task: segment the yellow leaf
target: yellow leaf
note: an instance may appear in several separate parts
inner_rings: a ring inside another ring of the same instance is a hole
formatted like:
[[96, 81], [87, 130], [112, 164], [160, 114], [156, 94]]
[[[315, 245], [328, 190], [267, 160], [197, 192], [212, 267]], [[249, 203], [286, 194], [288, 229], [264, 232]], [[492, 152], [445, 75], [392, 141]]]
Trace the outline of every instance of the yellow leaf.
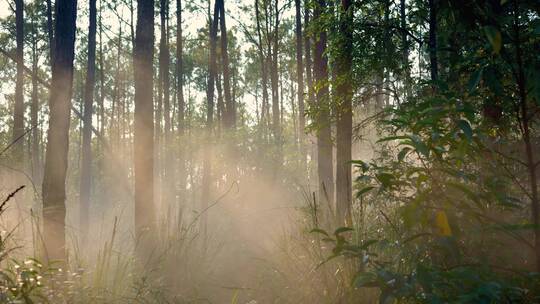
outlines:
[[436, 214], [436, 226], [440, 235], [445, 236], [451, 236], [452, 234], [451, 228], [450, 228], [447, 216], [445, 212], [443, 211], [438, 211]]

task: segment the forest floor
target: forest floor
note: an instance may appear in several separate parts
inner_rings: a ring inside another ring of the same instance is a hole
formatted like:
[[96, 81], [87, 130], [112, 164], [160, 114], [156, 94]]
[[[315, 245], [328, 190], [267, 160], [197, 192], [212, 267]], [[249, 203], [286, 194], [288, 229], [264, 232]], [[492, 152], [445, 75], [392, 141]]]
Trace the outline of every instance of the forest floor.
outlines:
[[221, 223], [213, 229], [212, 243], [219, 245], [212, 263], [214, 265], [213, 274], [209, 281], [211, 289], [208, 293], [211, 303], [229, 303], [233, 302], [242, 303], [266, 303], [270, 298], [275, 297], [273, 284], [278, 280], [280, 285], [284, 283], [280, 268], [280, 259], [283, 255], [283, 243], [299, 213], [295, 211], [302, 205], [301, 192], [293, 187], [288, 188], [281, 185], [276, 185], [270, 181], [262, 181], [258, 178], [256, 184], [252, 181], [239, 183], [236, 191], [214, 208], [210, 214], [209, 223]]

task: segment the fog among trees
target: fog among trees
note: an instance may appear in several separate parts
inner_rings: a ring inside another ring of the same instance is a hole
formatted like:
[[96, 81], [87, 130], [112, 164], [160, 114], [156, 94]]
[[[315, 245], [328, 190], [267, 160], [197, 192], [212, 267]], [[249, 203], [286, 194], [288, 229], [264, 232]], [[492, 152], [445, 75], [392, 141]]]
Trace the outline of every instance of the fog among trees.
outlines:
[[536, 0], [455, 1], [451, 0], [84, 0], [0, 0], [0, 303], [386, 303], [540, 303], [540, 3]]

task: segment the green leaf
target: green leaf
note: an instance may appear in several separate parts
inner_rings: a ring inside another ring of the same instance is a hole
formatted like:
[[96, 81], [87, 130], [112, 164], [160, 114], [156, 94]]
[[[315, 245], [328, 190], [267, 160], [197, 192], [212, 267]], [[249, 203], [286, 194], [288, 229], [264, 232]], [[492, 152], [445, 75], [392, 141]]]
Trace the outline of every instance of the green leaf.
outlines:
[[357, 165], [355, 166], [361, 168], [362, 172], [366, 172], [369, 168], [369, 165], [363, 161], [359, 160], [355, 160], [351, 161], [351, 164]]
[[492, 26], [486, 26], [485, 28], [484, 26], [484, 31], [489, 42], [490, 43], [495, 54], [499, 54], [500, 51], [502, 47], [502, 36], [499, 30]]
[[362, 243], [360, 247], [365, 250], [370, 246], [380, 241], [377, 241], [379, 240], [373, 239], [371, 240], [367, 240], [363, 242]]
[[483, 70], [483, 68], [481, 68], [472, 73], [468, 83], [468, 87], [469, 93], [473, 93], [476, 89], [479, 83], [482, 78]]
[[411, 137], [412, 143], [414, 147], [418, 152], [427, 157], [429, 157], [429, 149], [427, 145], [422, 141], [420, 137], [416, 135], [412, 135]]
[[376, 175], [377, 180], [381, 183], [383, 187], [389, 187], [394, 179], [394, 177], [392, 174], [386, 173], [381, 173]]
[[411, 150], [411, 148], [407, 147], [403, 148], [398, 154], [398, 161], [400, 162], [404, 161], [403, 160], [406, 156]]
[[357, 198], [361, 197], [362, 195], [370, 191], [376, 187], [371, 186], [367, 186], [369, 187], [366, 187], [358, 191], [356, 195]]
[[326, 236], [329, 236], [327, 232], [321, 229], [316, 228], [314, 229], [313, 229], [309, 232], [312, 233], [317, 233], [322, 234]]
[[473, 131], [468, 121], [464, 120], [459, 120], [457, 124], [458, 126], [463, 132], [469, 141], [472, 141]]
[[360, 272], [354, 277], [353, 282], [353, 286], [358, 287], [379, 287], [380, 284], [377, 280], [377, 275], [373, 273], [369, 272]]
[[406, 136], [389, 136], [387, 137], [382, 138], [378, 140], [377, 139], [377, 143], [390, 141], [394, 140], [403, 139], [407, 139], [410, 137]]
[[355, 230], [354, 229], [349, 227], [340, 227], [335, 230], [334, 235], [339, 235], [339, 234], [351, 231]]

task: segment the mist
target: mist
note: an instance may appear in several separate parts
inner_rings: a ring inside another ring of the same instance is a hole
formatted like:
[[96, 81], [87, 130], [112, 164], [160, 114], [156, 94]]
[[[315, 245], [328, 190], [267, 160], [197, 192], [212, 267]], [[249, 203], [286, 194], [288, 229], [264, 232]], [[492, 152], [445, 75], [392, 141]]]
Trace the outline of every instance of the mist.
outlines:
[[456, 2], [452, 1], [214, 0], [83, 0], [4, 0], [0, 9], [0, 303], [310, 303], [318, 304], [383, 303], [540, 303], [540, 219], [539, 172], [540, 18], [535, 0]]

